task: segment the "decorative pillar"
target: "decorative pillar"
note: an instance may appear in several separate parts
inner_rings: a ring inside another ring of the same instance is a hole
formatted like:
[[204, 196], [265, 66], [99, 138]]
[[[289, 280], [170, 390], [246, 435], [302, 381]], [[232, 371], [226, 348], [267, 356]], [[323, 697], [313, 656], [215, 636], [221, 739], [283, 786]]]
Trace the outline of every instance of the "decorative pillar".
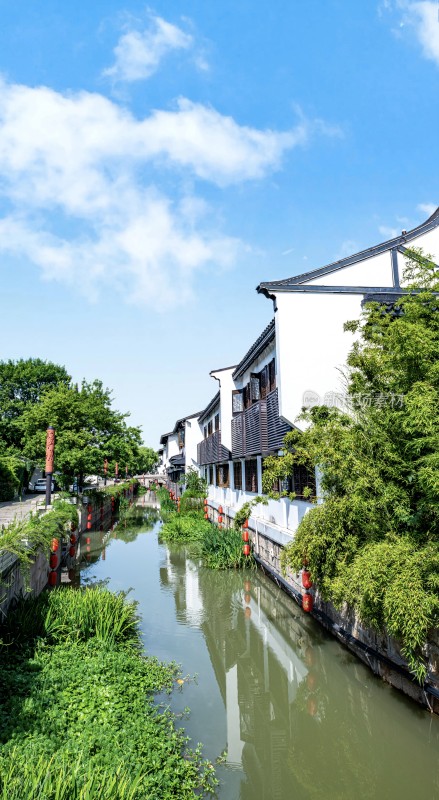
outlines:
[[51, 426], [49, 426], [46, 433], [46, 461], [45, 465], [46, 477], [46, 507], [51, 504], [51, 485], [53, 476], [54, 464], [55, 429]]

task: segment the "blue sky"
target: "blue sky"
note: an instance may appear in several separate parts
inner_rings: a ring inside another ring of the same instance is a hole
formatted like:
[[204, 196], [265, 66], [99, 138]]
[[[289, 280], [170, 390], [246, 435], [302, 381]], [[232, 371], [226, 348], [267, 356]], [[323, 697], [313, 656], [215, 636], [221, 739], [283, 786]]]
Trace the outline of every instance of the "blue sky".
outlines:
[[26, 5], [0, 0], [0, 237], [2, 341], [1, 358], [39, 357], [65, 364], [75, 380], [100, 378], [113, 389], [116, 408], [131, 412], [131, 423], [143, 425], [145, 443], [157, 447], [160, 434], [172, 428], [177, 418], [203, 408], [218, 389], [208, 371], [236, 363], [272, 317], [271, 303], [254, 291], [258, 283], [308, 271], [387, 238], [426, 219], [439, 203], [438, 160], [439, 2], [400, 0], [317, 0], [308, 4], [297, 0], [224, 0], [220, 3], [169, 0], [149, 6], [139, 2], [64, 2], [27, 0]]

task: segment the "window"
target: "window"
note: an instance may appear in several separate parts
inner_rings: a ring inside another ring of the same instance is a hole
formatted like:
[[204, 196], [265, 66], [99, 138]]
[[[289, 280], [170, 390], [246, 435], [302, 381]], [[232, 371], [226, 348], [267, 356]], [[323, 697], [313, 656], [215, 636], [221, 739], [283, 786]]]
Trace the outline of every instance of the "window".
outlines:
[[315, 497], [316, 491], [315, 471], [312, 469], [308, 469], [305, 465], [293, 465], [293, 474], [285, 479], [276, 482], [276, 483], [273, 487], [273, 491], [280, 492], [295, 493], [298, 499], [309, 499], [303, 497], [304, 488], [309, 488]]
[[275, 359], [272, 359], [268, 366], [269, 372], [269, 392], [273, 391], [276, 387], [276, 378], [275, 363]]
[[269, 370], [268, 365], [263, 368], [260, 374], [260, 380], [261, 398], [264, 399], [269, 391]]
[[229, 486], [229, 464], [222, 464], [217, 467], [218, 482], [218, 486], [225, 488]]
[[294, 465], [292, 480], [293, 490], [298, 497], [303, 497], [303, 492], [306, 487], [310, 489], [314, 496], [316, 493], [316, 486], [315, 473], [314, 469], [309, 469], [303, 465]]
[[215, 415], [214, 422], [214, 427], [215, 431], [219, 431], [220, 427], [220, 417], [219, 413]]
[[208, 436], [210, 436], [212, 434], [213, 430], [213, 423], [211, 419], [208, 423]]
[[251, 492], [258, 492], [257, 469], [257, 459], [252, 459], [245, 462], [245, 487], [246, 491]]
[[235, 414], [241, 413], [244, 409], [244, 405], [243, 392], [235, 389], [232, 393], [232, 413]]
[[245, 409], [249, 408], [251, 405], [251, 401], [250, 386], [248, 383], [248, 385], [244, 387], [243, 391], [244, 405]]
[[234, 479], [234, 488], [238, 490], [242, 490], [242, 465], [241, 461], [237, 461], [233, 463]]
[[251, 401], [254, 402], [258, 401], [260, 398], [260, 378], [259, 374], [253, 374], [250, 378], [250, 387]]
[[206, 439], [208, 435], [207, 428], [206, 424], [203, 429], [204, 437], [204, 439]]
[[209, 468], [209, 484], [212, 485], [214, 484], [214, 468], [215, 467], [211, 466]]

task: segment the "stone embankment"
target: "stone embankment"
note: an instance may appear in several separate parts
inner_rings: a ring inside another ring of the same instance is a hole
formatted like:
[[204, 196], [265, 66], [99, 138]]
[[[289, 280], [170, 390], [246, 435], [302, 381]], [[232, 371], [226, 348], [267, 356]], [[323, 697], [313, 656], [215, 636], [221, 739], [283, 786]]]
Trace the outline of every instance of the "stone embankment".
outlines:
[[[312, 599], [312, 608], [311, 615], [371, 669], [373, 673], [433, 712], [439, 715], [439, 631], [434, 631], [424, 647], [424, 654], [428, 668], [428, 676], [426, 682], [421, 686], [413, 677], [402, 654], [400, 645], [396, 640], [382, 632], [376, 631], [362, 624], [353, 610], [347, 606], [340, 611], [330, 603], [323, 600], [315, 586], [311, 589]], [[249, 537], [256, 560], [261, 569], [297, 602], [302, 608], [304, 592], [300, 573], [283, 575], [281, 565], [281, 554], [289, 537], [279, 528], [278, 534], [272, 525], [269, 534], [263, 521], [250, 517], [249, 524]], [[228, 526], [233, 525], [234, 513], [232, 508], [222, 507], [223, 525]], [[208, 513], [211, 520], [217, 523], [219, 514], [219, 505], [209, 500]]]
[[[105, 530], [110, 527], [119, 508], [120, 498], [102, 493], [96, 494], [91, 490], [78, 499], [77, 507], [78, 515], [78, 524], [75, 534], [75, 543], [73, 548], [68, 536], [70, 532], [66, 532], [66, 540], [60, 545], [60, 556], [58, 560], [56, 586], [63, 582], [63, 575], [73, 569], [81, 553], [81, 536], [91, 530]], [[13, 554], [8, 553], [0, 554], [0, 618], [5, 617], [11, 605], [21, 597], [29, 593], [37, 595], [47, 586], [49, 573], [51, 573], [49, 552], [37, 552], [28, 572], [22, 569], [18, 560]], [[32, 513], [44, 514], [50, 511], [50, 507], [45, 508], [44, 498], [33, 498], [22, 503], [3, 503], [1, 511], [8, 525], [15, 519], [24, 520]], [[132, 502], [136, 489], [135, 485], [120, 493], [128, 503]]]

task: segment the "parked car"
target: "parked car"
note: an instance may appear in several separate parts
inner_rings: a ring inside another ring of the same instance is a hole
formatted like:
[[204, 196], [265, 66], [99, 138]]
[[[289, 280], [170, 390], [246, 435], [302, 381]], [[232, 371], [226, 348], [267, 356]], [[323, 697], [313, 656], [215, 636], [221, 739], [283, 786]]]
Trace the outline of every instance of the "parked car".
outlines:
[[[46, 478], [41, 478], [32, 483], [29, 484], [29, 491], [36, 492], [46, 492]], [[55, 491], [55, 484], [53, 480], [51, 482], [51, 492]]]

